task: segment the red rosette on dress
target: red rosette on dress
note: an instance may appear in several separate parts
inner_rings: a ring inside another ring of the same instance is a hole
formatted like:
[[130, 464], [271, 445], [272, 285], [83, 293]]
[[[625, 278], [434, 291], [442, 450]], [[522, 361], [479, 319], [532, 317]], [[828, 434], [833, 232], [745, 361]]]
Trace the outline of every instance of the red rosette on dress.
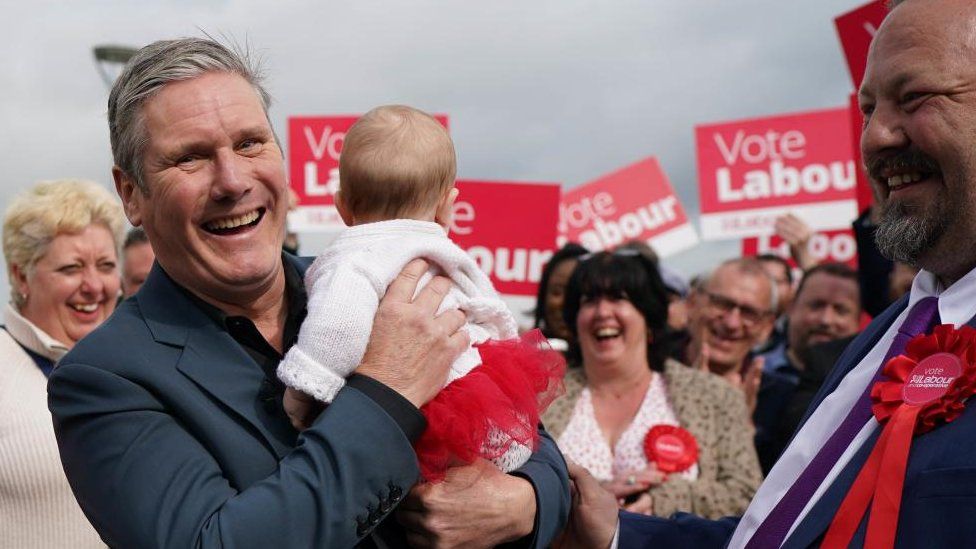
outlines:
[[926, 433], [959, 417], [964, 410], [966, 400], [976, 392], [976, 330], [967, 326], [957, 329], [947, 323], [936, 327], [931, 334], [916, 336], [906, 345], [905, 353], [891, 359], [884, 367], [883, 373], [886, 377], [876, 382], [871, 388], [872, 411], [876, 419], [884, 426], [875, 446], [847, 494], [832, 522], [823, 542], [823, 547], [847, 547], [870, 505], [870, 511], [864, 547], [894, 547], [905, 474], [912, 437]]
[[562, 354], [551, 350], [539, 330], [533, 330], [515, 339], [500, 341], [490, 340], [477, 346], [483, 363], [448, 385], [421, 409], [429, 425], [415, 445], [422, 476], [427, 481], [442, 481], [448, 467], [471, 463], [478, 458], [491, 460], [502, 456], [515, 442], [535, 449], [538, 439], [539, 416], [562, 392], [566, 364]]
[[644, 441], [644, 451], [649, 462], [654, 463], [659, 470], [665, 473], [673, 473], [685, 471], [697, 462], [698, 454], [697, 441], [690, 432], [678, 426], [662, 424], [651, 428], [645, 436]]

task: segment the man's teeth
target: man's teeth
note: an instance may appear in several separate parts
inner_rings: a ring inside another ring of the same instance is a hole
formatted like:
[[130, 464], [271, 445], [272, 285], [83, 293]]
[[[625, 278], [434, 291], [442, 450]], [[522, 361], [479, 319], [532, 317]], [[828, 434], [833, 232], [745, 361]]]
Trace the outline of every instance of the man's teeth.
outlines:
[[920, 181], [922, 178], [921, 174], [914, 172], [905, 174], [895, 175], [887, 178], [887, 183], [890, 188], [896, 188], [907, 183]]
[[89, 304], [71, 304], [71, 307], [79, 311], [89, 313], [96, 311], [99, 305], [98, 303], [93, 303]]
[[209, 222], [204, 226], [210, 230], [231, 229], [252, 223], [259, 218], [259, 212], [256, 210], [236, 217], [230, 217]]
[[597, 330], [595, 334], [597, 338], [606, 338], [615, 337], [620, 334], [620, 330], [617, 328], [608, 328], [602, 328]]

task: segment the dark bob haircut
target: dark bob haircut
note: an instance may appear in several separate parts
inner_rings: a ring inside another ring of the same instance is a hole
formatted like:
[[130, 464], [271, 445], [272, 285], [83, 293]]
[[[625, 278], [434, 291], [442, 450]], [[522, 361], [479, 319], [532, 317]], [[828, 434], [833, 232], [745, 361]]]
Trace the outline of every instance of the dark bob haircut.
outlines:
[[558, 265], [567, 260], [574, 260], [588, 253], [588, 250], [579, 244], [570, 242], [555, 252], [543, 269], [537, 293], [537, 299], [534, 311], [534, 327], [539, 328], [546, 337], [554, 337], [549, 328], [545, 323], [546, 301], [546, 295], [552, 273]]
[[651, 370], [661, 372], [669, 352], [666, 334], [668, 303], [667, 293], [656, 264], [634, 251], [625, 249], [614, 252], [601, 252], [581, 260], [568, 283], [563, 312], [565, 321], [573, 336], [570, 343], [569, 358], [570, 365], [580, 365], [583, 356], [579, 347], [576, 320], [580, 310], [582, 301], [600, 298], [626, 299], [641, 313], [651, 334], [648, 340], [647, 357]]

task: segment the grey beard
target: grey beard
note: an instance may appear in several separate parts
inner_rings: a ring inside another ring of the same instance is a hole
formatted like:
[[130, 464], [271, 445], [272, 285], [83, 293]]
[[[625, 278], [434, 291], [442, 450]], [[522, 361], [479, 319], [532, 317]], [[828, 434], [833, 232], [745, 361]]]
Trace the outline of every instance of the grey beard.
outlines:
[[947, 216], [941, 207], [932, 215], [923, 217], [909, 214], [907, 209], [901, 204], [888, 205], [882, 215], [882, 219], [875, 233], [875, 242], [880, 252], [886, 257], [894, 261], [916, 265], [921, 254], [931, 248], [945, 233], [948, 227]]

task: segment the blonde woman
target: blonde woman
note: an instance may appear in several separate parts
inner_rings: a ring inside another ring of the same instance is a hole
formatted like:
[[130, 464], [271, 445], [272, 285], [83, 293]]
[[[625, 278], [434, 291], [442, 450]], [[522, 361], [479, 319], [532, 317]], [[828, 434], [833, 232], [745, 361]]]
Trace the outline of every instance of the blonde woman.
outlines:
[[0, 332], [0, 525], [0, 547], [77, 548], [104, 546], [78, 506], [63, 473], [46, 400], [46, 379], [61, 356], [111, 314], [119, 295], [120, 281], [117, 266], [117, 253], [123, 233], [124, 219], [119, 201], [96, 183], [76, 180], [61, 180], [40, 183], [14, 200], [3, 219], [3, 251], [11, 287], [11, 300], [5, 308], [3, 328]]

